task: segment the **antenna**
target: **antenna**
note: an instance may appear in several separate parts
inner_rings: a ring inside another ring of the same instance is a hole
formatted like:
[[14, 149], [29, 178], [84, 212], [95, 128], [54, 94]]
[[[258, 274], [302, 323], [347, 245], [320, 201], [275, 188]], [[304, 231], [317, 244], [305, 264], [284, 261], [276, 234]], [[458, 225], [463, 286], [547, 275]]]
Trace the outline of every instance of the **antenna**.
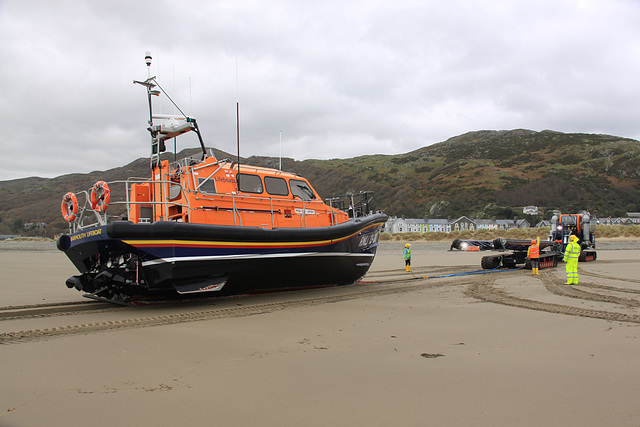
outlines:
[[239, 103], [237, 100], [236, 110], [237, 130], [236, 128], [237, 134], [237, 159], [238, 175], [240, 172], [240, 136], [239, 115]]
[[145, 61], [148, 68], [148, 79], [151, 78], [151, 73], [150, 68], [152, 60], [151, 52], [149, 51], [148, 50], [145, 54]]
[[[240, 184], [239, 182], [240, 178], [240, 136], [239, 113], [239, 103], [238, 94], [237, 92], [236, 113], [236, 122], [237, 144], [237, 180], [236, 178], [238, 189], [238, 193], [240, 190], [239, 188]], [[236, 79], [238, 79], [237, 74], [237, 56], [236, 59]]]
[[[176, 74], [175, 63], [175, 59], [173, 62], [173, 93], [176, 93]], [[174, 104], [173, 113], [174, 114], [175, 114], [176, 108]]]
[[[197, 134], [203, 153], [202, 160], [206, 159], [206, 148], [203, 141], [195, 119], [187, 116], [160, 85], [157, 81], [155, 76], [151, 76], [150, 67], [152, 58], [151, 54], [148, 50], [145, 55], [145, 61], [147, 65], [149, 77], [144, 81], [133, 81], [134, 84], [139, 84], [146, 87], [149, 106], [149, 126], [147, 130], [151, 133], [152, 143], [151, 168], [155, 167], [158, 163], [160, 158], [160, 153], [166, 150], [164, 141], [174, 137], [174, 154], [177, 150], [175, 143], [175, 137], [189, 131], [193, 131]], [[159, 96], [162, 92], [180, 113], [180, 117], [159, 114], [153, 115], [151, 95]], [[153, 118], [164, 119], [175, 119], [186, 120], [185, 124], [178, 126], [169, 126], [168, 128], [163, 125], [159, 126], [153, 126]], [[154, 90], [155, 86], [160, 90]]]
[[280, 142], [279, 164], [279, 169], [281, 172], [282, 168], [282, 131], [280, 131], [280, 138], [279, 142]]
[[[236, 55], [235, 60], [236, 64], [236, 96], [237, 100], [236, 104], [237, 140], [237, 178], [238, 192], [240, 191], [239, 184], [240, 176], [240, 137], [239, 114], [239, 83], [238, 62], [237, 45], [236, 47]], [[237, 15], [234, 22], [234, 31], [236, 38], [236, 44], [237, 42]]]

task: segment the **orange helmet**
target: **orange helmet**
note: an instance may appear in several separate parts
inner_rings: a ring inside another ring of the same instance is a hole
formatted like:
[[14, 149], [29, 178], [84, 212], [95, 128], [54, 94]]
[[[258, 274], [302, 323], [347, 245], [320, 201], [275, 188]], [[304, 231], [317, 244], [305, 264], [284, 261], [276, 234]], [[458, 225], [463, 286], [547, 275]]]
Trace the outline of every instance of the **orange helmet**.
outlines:
[[536, 240], [532, 240], [531, 243], [532, 245], [536, 244]]

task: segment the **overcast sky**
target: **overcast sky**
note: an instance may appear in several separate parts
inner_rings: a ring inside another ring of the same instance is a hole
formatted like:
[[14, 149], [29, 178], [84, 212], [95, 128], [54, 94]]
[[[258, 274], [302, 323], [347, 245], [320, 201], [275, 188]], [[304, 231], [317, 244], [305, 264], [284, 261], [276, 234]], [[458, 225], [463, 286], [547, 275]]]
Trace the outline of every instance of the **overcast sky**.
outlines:
[[[301, 160], [311, 158], [347, 158], [361, 155], [405, 153], [474, 130], [519, 128], [607, 134], [640, 139], [640, 0], [497, 0], [333, 1], [267, 0], [102, 1], [0, 0], [0, 148], [2, 152], [1, 180], [33, 176], [48, 177], [113, 168], [150, 155], [145, 89], [131, 82], [146, 79], [145, 50], [153, 53], [152, 73], [186, 113], [196, 117], [206, 144], [235, 154], [236, 148], [236, 99], [240, 103], [241, 155], [281, 155]], [[174, 113], [170, 103], [158, 103], [157, 112]], [[194, 146], [194, 138], [178, 141], [178, 149]]]

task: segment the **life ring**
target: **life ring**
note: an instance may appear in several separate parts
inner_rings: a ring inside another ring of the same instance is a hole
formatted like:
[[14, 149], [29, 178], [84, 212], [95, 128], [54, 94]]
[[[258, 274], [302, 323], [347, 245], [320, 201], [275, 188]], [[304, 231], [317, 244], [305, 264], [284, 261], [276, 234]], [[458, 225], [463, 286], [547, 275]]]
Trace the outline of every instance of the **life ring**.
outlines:
[[63, 197], [61, 205], [61, 209], [62, 215], [66, 222], [70, 222], [74, 221], [77, 217], [78, 211], [78, 205], [77, 198], [75, 194], [71, 192], [67, 192]]
[[98, 212], [104, 212], [108, 207], [110, 202], [111, 194], [110, 189], [107, 183], [103, 181], [97, 181], [92, 188], [90, 197], [91, 203], [91, 208]]

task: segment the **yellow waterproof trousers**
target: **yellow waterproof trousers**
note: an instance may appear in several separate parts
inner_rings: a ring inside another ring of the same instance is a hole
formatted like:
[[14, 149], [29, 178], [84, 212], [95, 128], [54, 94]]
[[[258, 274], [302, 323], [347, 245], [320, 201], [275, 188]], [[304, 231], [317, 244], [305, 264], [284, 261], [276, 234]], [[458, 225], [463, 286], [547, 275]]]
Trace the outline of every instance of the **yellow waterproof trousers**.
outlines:
[[577, 260], [575, 261], [568, 261], [566, 264], [566, 268], [567, 280], [566, 284], [571, 285], [578, 285], [579, 276], [578, 275], [578, 264]]

